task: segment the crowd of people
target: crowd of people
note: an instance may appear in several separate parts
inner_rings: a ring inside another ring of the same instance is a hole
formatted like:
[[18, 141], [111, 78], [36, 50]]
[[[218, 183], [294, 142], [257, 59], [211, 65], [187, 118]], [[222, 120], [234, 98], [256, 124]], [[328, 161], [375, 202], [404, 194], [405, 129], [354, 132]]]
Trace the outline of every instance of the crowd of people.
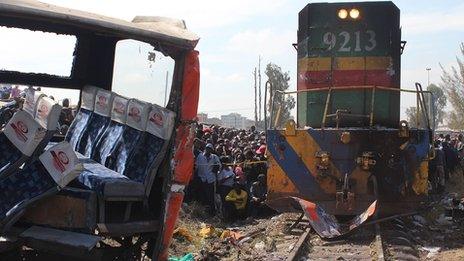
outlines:
[[267, 195], [266, 182], [266, 141], [264, 132], [258, 132], [254, 126], [247, 130], [240, 130], [222, 127], [214, 125], [208, 126], [197, 124], [196, 135], [194, 143], [194, 152], [196, 160], [194, 174], [186, 196], [186, 200], [197, 200], [206, 205], [211, 214], [218, 214], [226, 220], [232, 220], [265, 214], [270, 211], [264, 204]]
[[446, 182], [450, 179], [451, 175], [450, 174], [457, 170], [462, 170], [462, 166], [461, 163], [464, 159], [464, 138], [462, 134], [459, 134], [452, 137], [450, 134], [445, 135], [440, 133], [439, 135], [435, 137], [434, 143], [435, 157], [430, 161], [429, 166], [429, 180], [432, 187], [432, 192], [439, 193], [443, 192], [445, 187]]
[[[10, 100], [15, 102], [15, 103], [12, 109], [17, 109], [21, 108], [25, 98], [26, 94], [25, 90], [28, 88], [33, 88], [38, 91], [41, 91], [41, 87], [23, 86], [20, 89], [20, 85], [2, 85], [0, 88], [0, 96], [3, 101]], [[59, 124], [58, 128], [62, 134], [66, 134], [69, 127], [74, 119], [76, 111], [75, 108], [70, 108], [70, 100], [67, 98], [63, 98], [65, 99], [61, 100], [62, 110], [59, 119]], [[0, 115], [0, 119], [0, 123], [6, 123], [12, 115], [10, 112], [7, 117], [1, 117], [4, 115]], [[1, 110], [0, 114], [7, 112], [8, 111]], [[54, 96], [47, 96], [52, 99], [55, 100]]]

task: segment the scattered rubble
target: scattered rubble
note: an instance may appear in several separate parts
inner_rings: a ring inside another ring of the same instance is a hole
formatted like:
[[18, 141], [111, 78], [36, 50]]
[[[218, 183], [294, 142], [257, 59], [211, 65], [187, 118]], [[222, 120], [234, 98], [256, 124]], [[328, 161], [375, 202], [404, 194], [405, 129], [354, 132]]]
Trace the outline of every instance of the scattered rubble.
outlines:
[[[205, 208], [196, 202], [183, 205], [170, 250], [171, 256], [178, 257], [174, 261], [209, 260], [285, 260], [294, 247], [299, 237], [306, 228], [307, 223], [298, 224], [294, 229], [289, 231], [292, 221], [297, 219], [299, 214], [288, 213], [255, 219], [250, 218], [232, 223], [224, 223], [217, 217], [208, 215]], [[444, 194], [433, 195], [431, 200], [423, 212], [404, 218], [404, 235], [414, 244], [420, 255], [420, 260], [464, 260], [464, 199], [464, 177], [460, 174], [452, 176]], [[315, 236], [311, 236], [311, 243], [323, 245], [328, 243]]]
[[[290, 213], [280, 214], [275, 216], [243, 220], [232, 223], [224, 223], [217, 217], [211, 217], [204, 212], [204, 207], [197, 203], [193, 202], [188, 204], [183, 205], [170, 249], [171, 256], [184, 257], [191, 253], [195, 260], [281, 260], [285, 260], [287, 255], [290, 253], [298, 239], [305, 229], [305, 225], [299, 224], [293, 229], [289, 231], [292, 221], [298, 217], [298, 213]], [[179, 261], [184, 259], [176, 258], [171, 260]]]

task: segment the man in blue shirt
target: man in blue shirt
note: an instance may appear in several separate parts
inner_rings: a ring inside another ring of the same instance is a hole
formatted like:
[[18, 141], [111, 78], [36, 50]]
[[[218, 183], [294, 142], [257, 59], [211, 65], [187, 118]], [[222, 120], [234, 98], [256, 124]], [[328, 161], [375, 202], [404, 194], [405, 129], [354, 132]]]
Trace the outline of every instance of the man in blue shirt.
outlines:
[[214, 185], [216, 181], [218, 172], [221, 168], [221, 164], [220, 160], [218, 156], [214, 154], [214, 149], [212, 144], [208, 143], [205, 148], [205, 152], [198, 154], [196, 161], [196, 166], [197, 174], [201, 182], [200, 198], [203, 203], [208, 205], [211, 209], [211, 213], [214, 213]]

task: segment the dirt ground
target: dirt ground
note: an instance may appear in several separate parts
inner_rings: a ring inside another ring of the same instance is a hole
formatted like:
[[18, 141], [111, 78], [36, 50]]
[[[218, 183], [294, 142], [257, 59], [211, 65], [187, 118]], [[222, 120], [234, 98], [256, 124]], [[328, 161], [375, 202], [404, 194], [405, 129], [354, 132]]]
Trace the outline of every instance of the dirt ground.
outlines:
[[[411, 232], [416, 240], [417, 247], [420, 251], [422, 260], [444, 260], [449, 261], [460, 260], [464, 260], [464, 204], [453, 205], [452, 201], [456, 198], [455, 202], [460, 201], [464, 196], [464, 176], [461, 169], [452, 174], [446, 186], [446, 191], [441, 195], [432, 195], [433, 200], [428, 209], [425, 213], [409, 218], [412, 227]], [[449, 215], [450, 208], [454, 208], [454, 218], [447, 217], [447, 212]]]
[[182, 257], [191, 252], [196, 259], [207, 260], [285, 260], [288, 255], [292, 250], [294, 245], [305, 229], [304, 225], [299, 225], [290, 231], [289, 228], [294, 220], [298, 219], [298, 214], [292, 213], [278, 214], [256, 219], [249, 219], [232, 223], [225, 223], [216, 217], [211, 217], [205, 214], [203, 207], [195, 202], [188, 205], [184, 204], [178, 221], [176, 234], [175, 232], [170, 249], [170, 256]]
[[[177, 225], [178, 229], [174, 236], [169, 254], [173, 257], [182, 257], [190, 253], [197, 260], [285, 260], [305, 228], [303, 224], [292, 231], [288, 231], [289, 227], [299, 214], [279, 214], [254, 220], [251, 219], [230, 224], [224, 223], [217, 217], [211, 217], [207, 214], [202, 206], [196, 203], [184, 204]], [[423, 212], [413, 216], [404, 218], [413, 246], [418, 250], [421, 260], [444, 260], [449, 261], [464, 260], [464, 203], [460, 205], [463, 212], [455, 214], [455, 218], [447, 217], [450, 208], [457, 208], [451, 204], [454, 199], [462, 199], [464, 195], [464, 177], [461, 171], [457, 171], [451, 177], [447, 184], [445, 193], [438, 195], [431, 195], [431, 201]], [[224, 231], [231, 231], [236, 237], [220, 237]]]

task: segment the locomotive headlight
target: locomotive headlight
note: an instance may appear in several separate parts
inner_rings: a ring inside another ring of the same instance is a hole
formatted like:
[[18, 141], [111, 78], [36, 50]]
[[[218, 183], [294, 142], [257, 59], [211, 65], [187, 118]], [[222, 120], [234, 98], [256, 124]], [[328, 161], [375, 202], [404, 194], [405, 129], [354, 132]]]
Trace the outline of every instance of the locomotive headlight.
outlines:
[[355, 19], [359, 18], [360, 13], [358, 9], [351, 9], [349, 13], [349, 14], [351, 18]]
[[340, 9], [338, 12], [338, 17], [342, 19], [346, 19], [348, 15], [348, 11], [345, 9]]

